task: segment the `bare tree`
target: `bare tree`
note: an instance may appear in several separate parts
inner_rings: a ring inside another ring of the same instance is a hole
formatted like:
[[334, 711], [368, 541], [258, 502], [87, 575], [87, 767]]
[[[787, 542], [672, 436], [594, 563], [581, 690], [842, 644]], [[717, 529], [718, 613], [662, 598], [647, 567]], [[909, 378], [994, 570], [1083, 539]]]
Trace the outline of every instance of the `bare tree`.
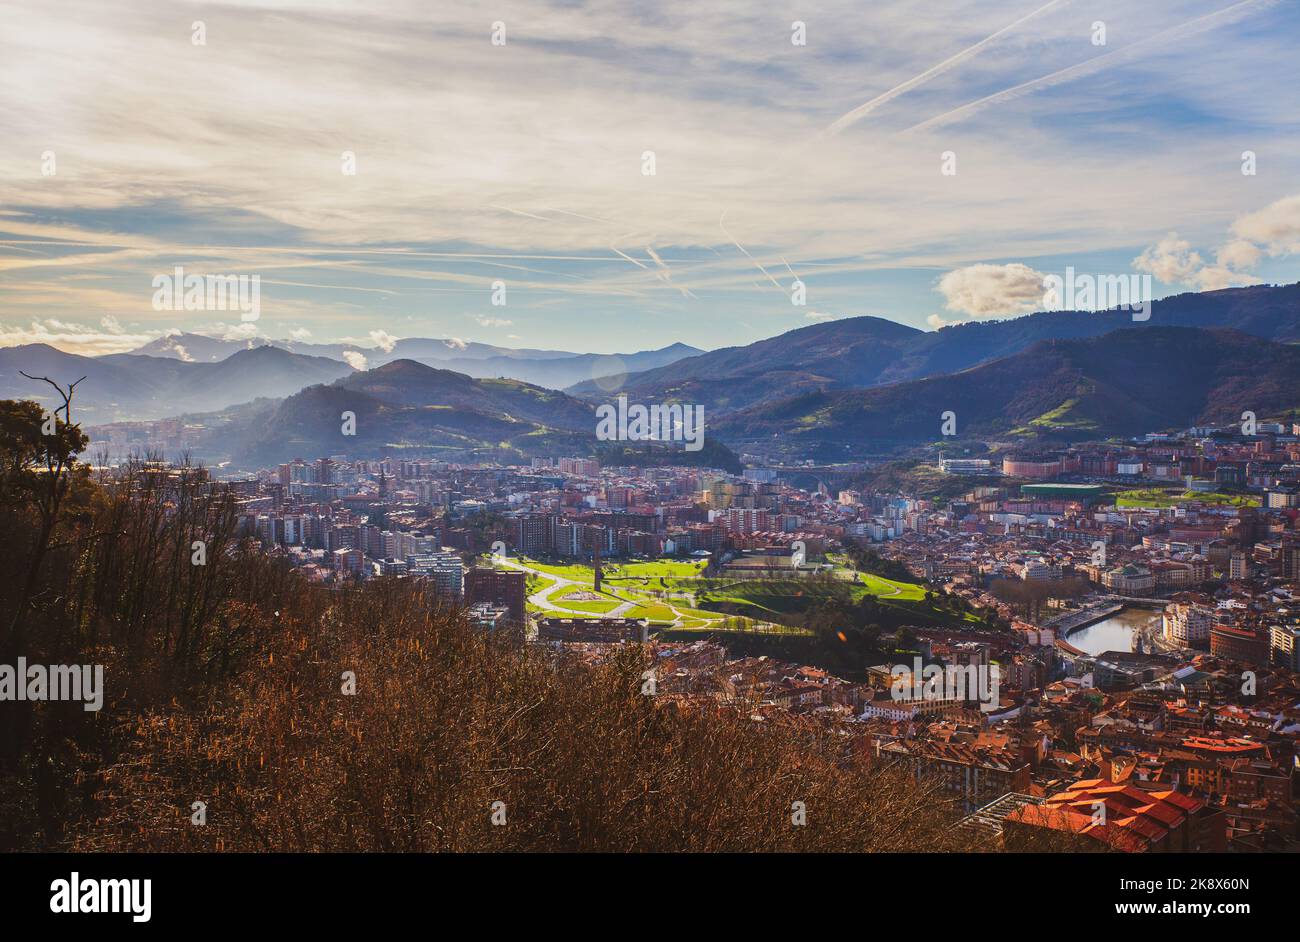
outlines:
[[[36, 452], [35, 460], [44, 459], [46, 476], [31, 490], [32, 501], [39, 518], [38, 530], [21, 591], [7, 633], [9, 642], [21, 645], [23, 621], [54, 531], [58, 524], [76, 454], [85, 443], [79, 428], [71, 421], [71, 404], [76, 386], [87, 377], [82, 377], [65, 388], [48, 377], [38, 377], [19, 371], [26, 378], [47, 383], [54, 388], [62, 400], [64, 406], [55, 409], [51, 417], [54, 422], [53, 434], [42, 433], [43, 447]], [[58, 411], [64, 412], [65, 430], [73, 430], [73, 435], [61, 435], [57, 426]]]

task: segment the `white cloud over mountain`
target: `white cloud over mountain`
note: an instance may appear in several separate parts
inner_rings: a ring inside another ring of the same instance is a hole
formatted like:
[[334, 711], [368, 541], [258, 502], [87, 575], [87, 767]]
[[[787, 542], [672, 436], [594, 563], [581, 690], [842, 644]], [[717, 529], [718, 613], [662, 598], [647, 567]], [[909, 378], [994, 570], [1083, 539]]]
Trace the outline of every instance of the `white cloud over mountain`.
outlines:
[[[938, 280], [937, 289], [945, 296], [947, 309], [973, 317], [1003, 316], [1028, 313], [1043, 309], [1044, 288], [1043, 284], [1044, 274], [1020, 263], [998, 265], [981, 263], [949, 272]], [[936, 317], [932, 325], [942, 319]]]

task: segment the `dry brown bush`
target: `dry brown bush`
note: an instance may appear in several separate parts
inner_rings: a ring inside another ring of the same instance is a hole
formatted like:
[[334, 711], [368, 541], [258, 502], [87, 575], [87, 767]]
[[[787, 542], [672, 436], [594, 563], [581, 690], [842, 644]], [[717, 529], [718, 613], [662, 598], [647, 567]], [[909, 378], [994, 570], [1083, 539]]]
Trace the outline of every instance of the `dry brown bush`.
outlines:
[[[107, 690], [103, 712], [87, 714], [78, 703], [6, 703], [0, 711], [0, 849], [307, 851], [766, 851], [789, 850], [914, 851], [969, 847], [946, 802], [896, 771], [861, 766], [846, 758], [842, 738], [801, 725], [761, 723], [731, 709], [678, 709], [640, 692], [647, 653], [634, 644], [595, 668], [526, 647], [518, 637], [481, 632], [415, 582], [390, 580], [339, 589], [308, 584], [284, 564], [237, 540], [233, 501], [193, 472], [167, 476], [139, 463], [113, 481], [77, 476], [63, 506], [70, 509], [49, 532], [14, 493], [0, 493], [0, 566], [11, 572], [36, 572], [29, 591], [0, 586], [0, 623], [21, 628], [22, 650], [7, 648], [34, 663], [103, 663]], [[207, 542], [207, 565], [190, 564], [192, 540]], [[207, 803], [207, 824], [190, 824], [194, 801]], [[790, 823], [795, 800], [807, 806], [807, 826]], [[356, 672], [357, 694], [341, 693], [343, 671]], [[491, 824], [493, 802], [505, 802], [506, 825]]]
[[[410, 582], [386, 581], [334, 594], [325, 610], [283, 626], [261, 661], [194, 708], [154, 710], [138, 722], [130, 751], [106, 776], [105, 813], [78, 837], [78, 850], [469, 851], [516, 850], [627, 851], [929, 850], [962, 846], [933, 797], [901, 774], [844, 764], [835, 739], [754, 721], [733, 710], [674, 710], [641, 693], [645, 652], [633, 644], [594, 668], [521, 648], [516, 638], [483, 634]], [[207, 825], [190, 824], [190, 804], [207, 803]], [[792, 825], [792, 802], [806, 803], [807, 826]], [[357, 694], [342, 694], [342, 672], [356, 672]], [[491, 824], [493, 802], [505, 803], [505, 826]]]

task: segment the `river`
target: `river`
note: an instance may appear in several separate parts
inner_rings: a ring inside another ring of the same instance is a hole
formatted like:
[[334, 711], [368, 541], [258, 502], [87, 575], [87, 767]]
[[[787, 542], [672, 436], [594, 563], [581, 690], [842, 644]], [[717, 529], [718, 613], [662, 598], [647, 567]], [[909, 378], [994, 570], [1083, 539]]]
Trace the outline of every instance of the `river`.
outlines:
[[1065, 640], [1072, 646], [1092, 655], [1096, 655], [1106, 651], [1130, 651], [1135, 630], [1160, 614], [1155, 611], [1139, 608], [1127, 608], [1104, 620], [1073, 632]]

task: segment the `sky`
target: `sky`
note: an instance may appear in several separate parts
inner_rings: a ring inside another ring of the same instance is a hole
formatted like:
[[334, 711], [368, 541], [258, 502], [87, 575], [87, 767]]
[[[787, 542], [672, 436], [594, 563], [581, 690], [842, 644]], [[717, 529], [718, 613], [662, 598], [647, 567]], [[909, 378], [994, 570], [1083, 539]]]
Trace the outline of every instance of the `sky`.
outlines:
[[[1044, 274], [1150, 274], [1154, 296], [1300, 278], [1300, 4], [1297, 0], [1013, 0], [549, 2], [526, 0], [450, 5], [390, 0], [184, 3], [0, 1], [0, 347], [41, 342], [87, 356], [127, 351], [174, 332], [378, 345], [400, 337], [439, 337], [509, 346], [623, 354], [682, 342], [706, 349], [741, 344], [830, 319], [871, 314], [920, 328], [1041, 310]], [[154, 280], [179, 266], [188, 274], [257, 275], [262, 298], [255, 322], [234, 311], [156, 309]]]

